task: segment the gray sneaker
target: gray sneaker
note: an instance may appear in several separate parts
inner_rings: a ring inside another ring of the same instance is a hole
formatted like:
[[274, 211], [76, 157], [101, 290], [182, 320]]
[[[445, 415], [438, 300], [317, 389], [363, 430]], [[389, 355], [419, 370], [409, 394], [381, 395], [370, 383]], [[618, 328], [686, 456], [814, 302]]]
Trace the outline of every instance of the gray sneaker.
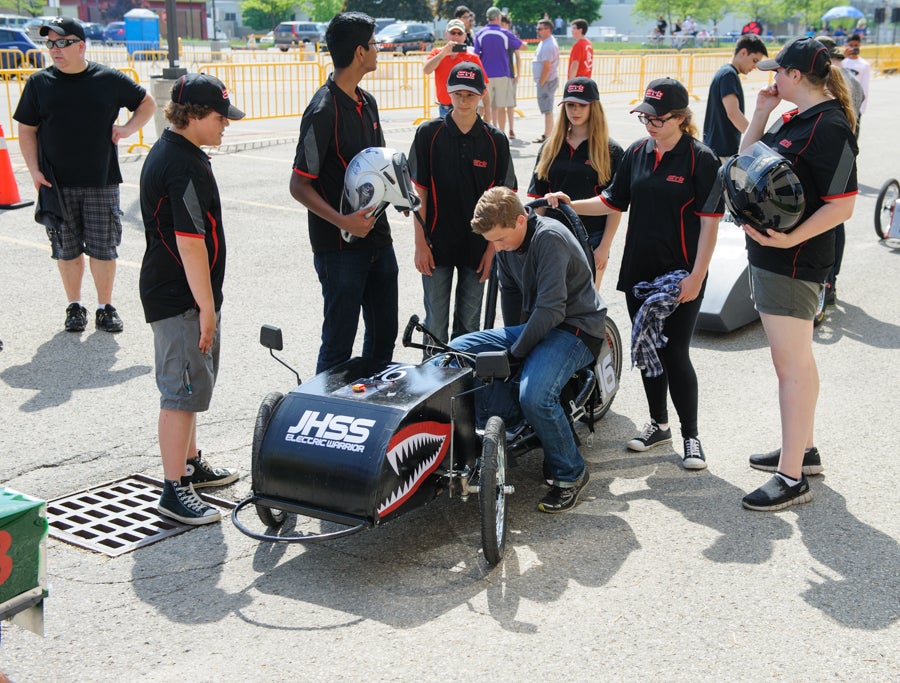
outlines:
[[[781, 453], [781, 449], [777, 449], [771, 452], [763, 454], [755, 454], [750, 456], [749, 463], [752, 468], [763, 471], [776, 472], [780, 458]], [[821, 474], [824, 470], [821, 460], [820, 453], [816, 447], [805, 450], [802, 466], [802, 473], [805, 475], [816, 475]]]
[[650, 423], [646, 424], [640, 434], [626, 443], [628, 449], [641, 452], [646, 451], [663, 444], [672, 442], [671, 428], [661, 429], [655, 421], [651, 421]]
[[165, 480], [161, 497], [156, 509], [162, 514], [185, 524], [194, 525], [201, 525], [221, 521], [221, 514], [214, 508], [201, 500], [186, 477], [182, 477], [181, 482]]

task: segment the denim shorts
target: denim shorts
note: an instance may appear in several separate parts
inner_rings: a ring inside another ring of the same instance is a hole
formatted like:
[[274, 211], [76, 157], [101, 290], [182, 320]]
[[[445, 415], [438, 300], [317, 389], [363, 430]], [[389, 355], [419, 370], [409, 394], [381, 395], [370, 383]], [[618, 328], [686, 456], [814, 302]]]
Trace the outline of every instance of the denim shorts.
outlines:
[[99, 187], [60, 187], [67, 214], [67, 219], [55, 221], [46, 227], [51, 244], [51, 254], [54, 259], [65, 260], [72, 260], [84, 254], [98, 260], [113, 260], [117, 258], [117, 247], [121, 244], [122, 234], [121, 215], [118, 184]]
[[751, 265], [749, 271], [751, 297], [758, 312], [767, 314], [792, 317], [804, 320], [813, 320], [817, 312], [824, 284], [801, 280], [758, 268]]
[[154, 337], [156, 380], [160, 395], [160, 409], [189, 412], [202, 412], [208, 410], [219, 367], [221, 312], [216, 313], [216, 329], [212, 346], [208, 354], [201, 353], [198, 347], [200, 334], [199, 313], [195, 308], [181, 314], [150, 323]]

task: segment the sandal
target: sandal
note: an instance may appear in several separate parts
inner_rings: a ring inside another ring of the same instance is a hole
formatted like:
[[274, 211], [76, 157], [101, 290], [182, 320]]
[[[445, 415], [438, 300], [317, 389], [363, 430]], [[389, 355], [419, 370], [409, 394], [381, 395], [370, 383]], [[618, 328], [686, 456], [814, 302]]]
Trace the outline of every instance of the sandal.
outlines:
[[510, 130], [509, 133], [508, 138], [511, 139], [516, 139], [516, 137], [513, 130]]
[[534, 140], [533, 142], [538, 144], [543, 143], [545, 142], [547, 138], [546, 135], [541, 135], [539, 138]]

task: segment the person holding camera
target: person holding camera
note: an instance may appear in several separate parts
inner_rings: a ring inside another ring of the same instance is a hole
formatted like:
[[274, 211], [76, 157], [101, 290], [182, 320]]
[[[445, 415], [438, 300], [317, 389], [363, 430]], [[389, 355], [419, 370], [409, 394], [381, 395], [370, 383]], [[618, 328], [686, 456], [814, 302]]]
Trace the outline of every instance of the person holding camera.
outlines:
[[863, 38], [858, 34], [853, 34], [847, 39], [844, 49], [844, 59], [841, 66], [846, 71], [861, 85], [864, 97], [859, 107], [859, 116], [856, 121], [855, 133], [858, 138], [859, 133], [861, 116], [865, 112], [869, 94], [869, 85], [871, 74], [871, 67], [868, 61], [860, 57], [860, 46]]
[[[458, 18], [449, 21], [446, 30], [446, 44], [442, 47], [433, 49], [429, 55], [423, 70], [425, 75], [435, 74], [435, 94], [440, 117], [445, 117], [450, 111], [452, 107], [450, 94], [448, 93], [447, 84], [451, 70], [457, 65], [463, 62], [470, 62], [475, 64], [484, 71], [483, 65], [478, 55], [466, 45], [466, 28], [464, 22]], [[482, 99], [484, 110], [483, 119], [486, 123], [491, 124], [491, 107], [489, 91], [485, 90]], [[484, 81], [486, 85], [490, 81], [485, 74]]]

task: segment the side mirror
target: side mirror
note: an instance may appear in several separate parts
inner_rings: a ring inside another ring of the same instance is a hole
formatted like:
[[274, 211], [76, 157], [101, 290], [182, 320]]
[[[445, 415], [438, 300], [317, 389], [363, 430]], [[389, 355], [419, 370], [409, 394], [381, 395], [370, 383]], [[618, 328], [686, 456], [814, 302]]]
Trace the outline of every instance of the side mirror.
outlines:
[[260, 329], [260, 344], [268, 349], [281, 351], [283, 348], [283, 343], [282, 332], [280, 328], [270, 325], [262, 325]]

